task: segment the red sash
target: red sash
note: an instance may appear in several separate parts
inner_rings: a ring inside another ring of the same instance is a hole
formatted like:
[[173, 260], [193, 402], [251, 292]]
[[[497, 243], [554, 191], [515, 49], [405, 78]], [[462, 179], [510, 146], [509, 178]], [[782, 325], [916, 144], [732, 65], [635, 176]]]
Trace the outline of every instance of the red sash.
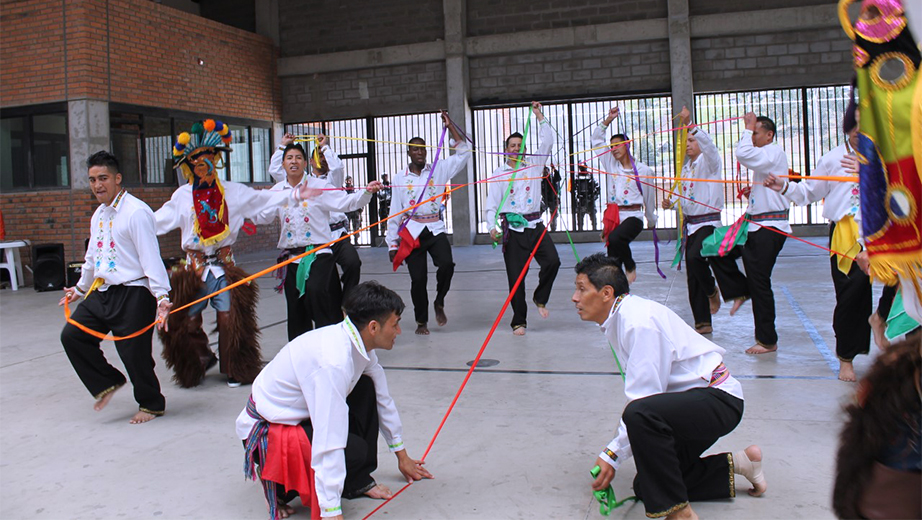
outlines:
[[606, 240], [606, 246], [608, 246], [608, 237], [611, 231], [613, 231], [620, 223], [620, 217], [619, 206], [616, 204], [612, 203], [607, 205], [606, 209], [603, 215], [603, 234]]
[[393, 262], [393, 270], [396, 271], [397, 269], [409, 255], [413, 250], [419, 247], [419, 240], [413, 237], [406, 227], [399, 230], [400, 243]]
[[315, 474], [311, 466], [311, 445], [304, 430], [301, 426], [284, 425], [271, 423], [269, 427], [268, 440], [268, 453], [265, 458], [265, 463], [262, 469], [261, 478], [284, 486], [287, 491], [296, 490], [304, 504], [305, 497], [309, 497], [312, 520], [320, 520], [320, 508], [316, 492], [314, 488]]

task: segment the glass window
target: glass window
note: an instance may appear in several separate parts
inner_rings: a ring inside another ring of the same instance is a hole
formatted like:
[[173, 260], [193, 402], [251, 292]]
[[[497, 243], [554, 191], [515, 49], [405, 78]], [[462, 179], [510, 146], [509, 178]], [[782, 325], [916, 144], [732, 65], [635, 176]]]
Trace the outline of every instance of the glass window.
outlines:
[[237, 182], [250, 182], [250, 156], [248, 146], [249, 137], [248, 134], [248, 127], [243, 126], [229, 125], [232, 133], [232, 140], [230, 146], [232, 150], [229, 154], [229, 158], [226, 161], [229, 167], [229, 173], [226, 169], [221, 178], [227, 180], [229, 175], [229, 180]]
[[26, 117], [13, 117], [0, 120], [0, 189], [7, 190], [13, 188], [26, 188], [30, 187], [28, 166], [26, 124], [27, 125]]
[[171, 120], [167, 118], [144, 116], [143, 121], [144, 151], [146, 170], [146, 183], [153, 184], [173, 183], [176, 178], [173, 172], [172, 149], [174, 139], [171, 128]]
[[141, 184], [141, 150], [140, 143], [141, 137], [142, 119], [140, 114], [111, 111], [110, 116], [110, 151], [119, 161], [122, 177], [122, 183], [129, 186]]
[[272, 152], [271, 147], [271, 134], [270, 129], [252, 127], [251, 132], [252, 140], [251, 145], [253, 161], [253, 182], [270, 182], [271, 179], [268, 173], [269, 164]]

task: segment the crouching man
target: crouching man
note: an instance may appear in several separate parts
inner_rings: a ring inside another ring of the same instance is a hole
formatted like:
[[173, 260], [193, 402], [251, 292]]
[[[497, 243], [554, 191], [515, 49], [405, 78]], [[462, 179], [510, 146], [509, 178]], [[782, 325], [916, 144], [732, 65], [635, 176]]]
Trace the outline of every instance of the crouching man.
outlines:
[[341, 497], [354, 498], [364, 495], [379, 499], [391, 498], [391, 490], [375, 482], [371, 475], [377, 466], [377, 436], [379, 428], [391, 450], [397, 457], [399, 470], [409, 482], [432, 477], [420, 462], [409, 458], [402, 441], [402, 427], [396, 407], [389, 394], [385, 375], [373, 349], [390, 350], [401, 331], [399, 323], [404, 304], [397, 294], [374, 281], [360, 284], [348, 294], [343, 306], [346, 316], [343, 322], [304, 333], [288, 343], [255, 379], [247, 406], [236, 419], [237, 433], [246, 446], [245, 475], [251, 479], [261, 478], [272, 519], [285, 518], [294, 512], [288, 504], [296, 495], [311, 508], [312, 517], [342, 518]]
[[742, 388], [721, 360], [724, 350], [703, 337], [666, 306], [629, 294], [629, 282], [616, 259], [595, 253], [576, 265], [576, 288], [572, 299], [582, 320], [598, 323], [623, 368], [627, 401], [616, 436], [600, 454], [596, 462], [601, 469], [592, 485], [593, 490], [600, 491], [608, 488], [620, 463], [634, 455], [637, 469], [633, 491], [643, 501], [647, 517], [698, 518], [689, 505], [690, 501], [735, 497], [734, 474], [742, 474], [752, 483], [751, 495], [758, 496], [765, 492], [766, 484], [761, 469], [762, 451], [755, 445], [733, 453], [723, 453], [701, 457], [702, 453], [739, 424], [743, 411]]

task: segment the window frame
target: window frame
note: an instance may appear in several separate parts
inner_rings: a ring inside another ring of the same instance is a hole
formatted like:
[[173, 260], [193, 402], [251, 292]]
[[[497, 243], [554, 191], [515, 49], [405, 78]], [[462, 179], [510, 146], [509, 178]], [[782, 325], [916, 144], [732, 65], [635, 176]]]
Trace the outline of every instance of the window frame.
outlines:
[[[25, 139], [24, 148], [26, 152], [25, 165], [27, 170], [28, 186], [12, 186], [3, 190], [5, 192], [52, 191], [70, 189], [72, 185], [70, 167], [71, 153], [69, 139], [69, 116], [67, 104], [63, 102], [4, 108], [0, 108], [0, 119], [23, 118]], [[67, 184], [57, 184], [53, 186], [35, 186], [35, 171], [34, 126], [33, 117], [43, 115], [63, 115], [68, 138], [66, 153], [68, 170], [67, 175]]]

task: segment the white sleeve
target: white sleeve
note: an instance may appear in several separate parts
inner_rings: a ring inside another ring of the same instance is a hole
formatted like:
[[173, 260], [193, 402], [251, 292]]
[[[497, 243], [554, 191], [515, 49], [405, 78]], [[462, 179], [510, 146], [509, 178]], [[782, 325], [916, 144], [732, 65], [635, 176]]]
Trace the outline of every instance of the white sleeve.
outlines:
[[[399, 246], [399, 241], [398, 228], [405, 215], [401, 215], [393, 218], [389, 218], [385, 235], [385, 240], [388, 246], [389, 250], [396, 250]], [[406, 190], [402, 189], [393, 189], [389, 217], [392, 217], [402, 211], [406, 205], [405, 196]], [[397, 178], [392, 181], [397, 184]]]
[[148, 279], [150, 290], [155, 298], [169, 295], [170, 287], [170, 281], [160, 254], [159, 244], [155, 230], [155, 224], [152, 212], [146, 211], [146, 207], [133, 212], [129, 221], [129, 226], [134, 244], [139, 256], [139, 262], [143, 272]]
[[737, 143], [735, 149], [736, 157], [740, 164], [754, 172], [753, 178], [753, 182], [758, 182], [755, 178], [757, 173], [770, 172], [774, 164], [773, 159], [766, 149], [768, 147], [756, 147], [752, 141], [752, 130], [744, 130], [740, 139]]
[[537, 152], [536, 159], [532, 164], [542, 169], [549, 159], [552, 151], [556, 142], [556, 133], [549, 123], [546, 117], [539, 123], [539, 142]]
[[236, 193], [239, 198], [235, 202], [234, 207], [239, 209], [245, 218], [253, 220], [259, 219], [266, 211], [275, 212], [277, 208], [287, 202], [291, 204], [301, 203], [296, 197], [297, 188], [288, 190], [257, 189], [240, 184], [233, 185], [225, 182], [225, 195]]
[[[324, 191], [316, 200], [318, 204], [328, 212], [350, 212], [359, 210], [367, 206], [374, 195], [364, 188], [357, 188], [355, 193], [348, 194], [341, 190], [329, 191]], [[326, 185], [332, 187], [329, 183]]]
[[593, 130], [590, 139], [590, 145], [592, 149], [590, 153], [591, 157], [599, 156], [605, 180], [604, 185], [599, 187], [604, 190], [604, 195], [603, 199], [606, 204], [611, 203], [609, 193], [611, 193], [611, 185], [614, 181], [614, 174], [616, 166], [613, 162], [614, 158], [611, 152], [610, 148], [604, 150], [601, 148], [606, 147], [606, 132], [609, 127], [601, 123]]
[[[788, 200], [797, 205], [803, 206], [820, 200], [827, 197], [833, 186], [831, 181], [803, 179], [799, 182], [788, 181], [788, 190], [782, 195]], [[830, 170], [830, 161], [824, 156], [823, 156], [812, 173], [813, 175], [822, 176], [827, 176], [836, 175], [837, 172]]]
[[704, 171], [696, 171], [696, 175], [700, 178], [715, 179], [721, 179], [723, 159], [718, 149], [712, 140], [709, 134], [700, 127], [696, 127], [697, 131], [692, 135], [697, 139], [702, 157], [706, 160]]
[[309, 374], [302, 374], [297, 371], [299, 384], [305, 399], [313, 427], [313, 436], [311, 442], [311, 466], [315, 473], [315, 488], [321, 510], [321, 516], [333, 516], [341, 514], [341, 499], [346, 475], [345, 458], [345, 448], [348, 438], [349, 410], [346, 401], [349, 391], [349, 376], [342, 371], [334, 367], [323, 367]]
[[[471, 146], [466, 140], [459, 143], [450, 139], [449, 146], [456, 149], [456, 153], [440, 159], [437, 170], [433, 175], [433, 184], [448, 184], [450, 180], [460, 173], [465, 170], [466, 165], [471, 156]], [[448, 149], [443, 152], [448, 155]]]
[[[93, 245], [92, 231], [90, 237], [90, 245], [86, 250], [84, 263], [81, 269], [81, 277], [75, 285], [75, 289], [84, 295], [89, 289], [95, 277], [95, 249]], [[91, 221], [91, 230], [96, 229], [96, 214], [95, 211]]]
[[170, 199], [161, 206], [154, 214], [157, 235], [163, 235], [177, 228], [181, 228], [181, 219], [184, 212], [178, 200], [181, 188], [173, 192]]
[[286, 176], [283, 166], [283, 162], [284, 154], [283, 150], [277, 149], [273, 154], [270, 159], [268, 170], [270, 177], [276, 182], [281, 182], [285, 180]]
[[364, 374], [369, 376], [373, 381], [376, 394], [377, 408], [379, 419], [379, 428], [391, 452], [401, 451], [405, 448], [402, 438], [402, 426], [396, 406], [389, 392], [384, 370], [378, 361], [374, 352], [370, 352], [369, 356], [372, 362], [366, 367]]
[[[256, 225], [262, 225], [271, 224], [279, 214], [277, 206], [267, 205], [262, 207], [256, 215], [249, 217]], [[282, 191], [285, 189], [278, 184], [269, 189], [271, 191]]]
[[344, 187], [344, 172], [345, 168], [344, 164], [338, 155], [329, 145], [325, 145], [323, 149], [323, 153], [329, 167], [328, 178], [329, 182], [335, 187], [340, 188]]
[[648, 177], [645, 179], [640, 179], [643, 199], [644, 209], [648, 228], [655, 228], [658, 217], [656, 211], [656, 188], [649, 184], [655, 184], [655, 179], [650, 179], [653, 175], [653, 171], [649, 166], [642, 164], [638, 171], [640, 177]]
[[[496, 226], [497, 213], [501, 200], [506, 188], [507, 184], [502, 182], [492, 182], [488, 184], [488, 194], [485, 209], [485, 214], [486, 222], [490, 230]], [[498, 169], [493, 172], [493, 176], [497, 176], [501, 169]], [[502, 179], [508, 181], [511, 177], [511, 173], [508, 176]]]

